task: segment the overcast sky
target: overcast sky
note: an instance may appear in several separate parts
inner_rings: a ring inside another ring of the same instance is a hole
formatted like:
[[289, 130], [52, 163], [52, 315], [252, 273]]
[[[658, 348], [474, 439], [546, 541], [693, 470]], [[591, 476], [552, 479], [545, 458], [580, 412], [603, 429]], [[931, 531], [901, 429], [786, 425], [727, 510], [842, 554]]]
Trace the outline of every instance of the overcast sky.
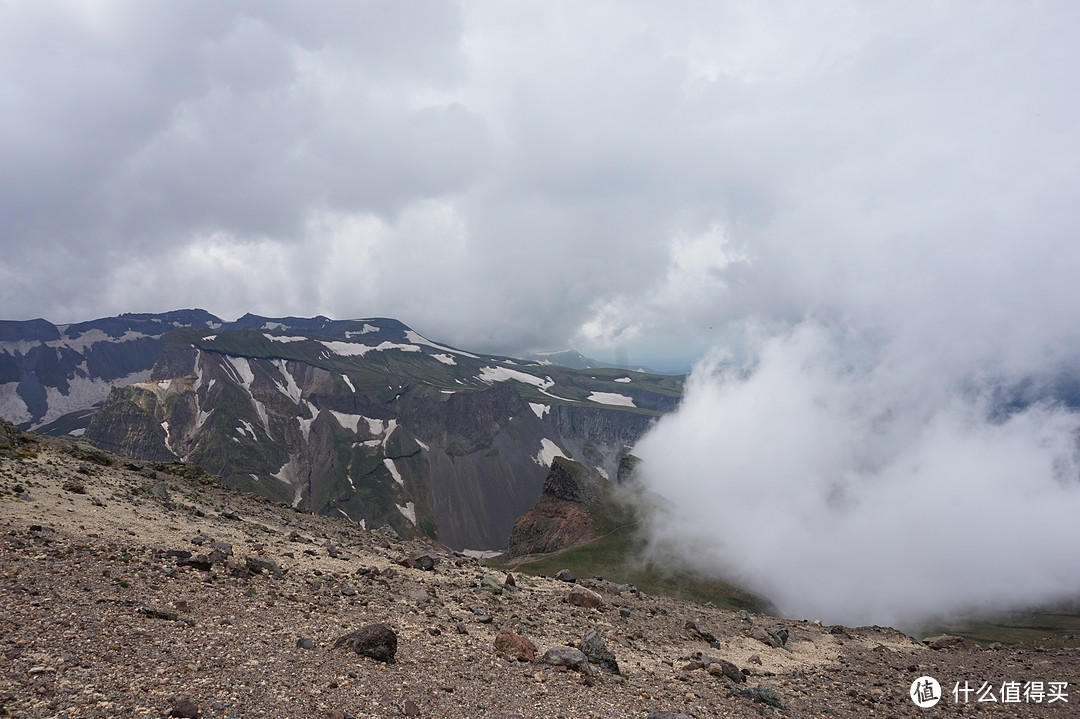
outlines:
[[241, 315], [394, 316], [433, 338], [467, 348], [506, 353], [573, 346], [595, 357], [677, 368], [753, 328], [789, 327], [809, 317], [894, 336], [931, 337], [1062, 354], [1077, 346], [1079, 282], [1080, 5], [1073, 2], [349, 2], [0, 1], [0, 316], [68, 322], [123, 312], [202, 307], [229, 320]]

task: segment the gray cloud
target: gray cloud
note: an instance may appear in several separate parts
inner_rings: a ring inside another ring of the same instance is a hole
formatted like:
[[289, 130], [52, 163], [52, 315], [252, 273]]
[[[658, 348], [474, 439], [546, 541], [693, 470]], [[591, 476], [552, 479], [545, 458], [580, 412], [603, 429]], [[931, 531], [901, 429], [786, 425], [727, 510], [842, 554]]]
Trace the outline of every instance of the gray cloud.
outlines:
[[1070, 4], [949, 6], [929, 4], [699, 5], [433, 3], [156, 5], [110, 2], [84, 7], [44, 2], [6, 5], [1, 23], [0, 214], [4, 221], [1, 301], [8, 316], [74, 320], [126, 310], [157, 310], [199, 304], [226, 317], [246, 312], [398, 317], [445, 341], [503, 353], [571, 344], [602, 358], [684, 365], [710, 345], [739, 333], [746, 318], [783, 325], [810, 314], [921, 332], [1008, 321], [1033, 336], [1073, 330], [1061, 307], [1073, 300], [1074, 168], [1077, 57], [1067, 30], [1077, 11]]

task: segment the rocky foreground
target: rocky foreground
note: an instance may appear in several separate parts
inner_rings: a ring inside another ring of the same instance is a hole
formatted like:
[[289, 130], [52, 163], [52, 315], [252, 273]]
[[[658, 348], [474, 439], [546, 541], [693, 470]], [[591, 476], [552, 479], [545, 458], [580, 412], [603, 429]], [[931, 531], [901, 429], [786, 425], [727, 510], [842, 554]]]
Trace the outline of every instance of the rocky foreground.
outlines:
[[[369, 532], [343, 519], [307, 515], [251, 496], [230, 492], [192, 466], [135, 464], [63, 441], [8, 435], [0, 451], [0, 716], [33, 717], [642, 717], [875, 717], [933, 716], [1080, 717], [1080, 653], [976, 646], [943, 640], [935, 650], [893, 629], [833, 627], [729, 611], [649, 595], [593, 577], [575, 582], [497, 573], [478, 561], [423, 542], [401, 542], [391, 533]], [[908, 696], [912, 683], [924, 674], [938, 678], [944, 695], [937, 707], [920, 710]]]

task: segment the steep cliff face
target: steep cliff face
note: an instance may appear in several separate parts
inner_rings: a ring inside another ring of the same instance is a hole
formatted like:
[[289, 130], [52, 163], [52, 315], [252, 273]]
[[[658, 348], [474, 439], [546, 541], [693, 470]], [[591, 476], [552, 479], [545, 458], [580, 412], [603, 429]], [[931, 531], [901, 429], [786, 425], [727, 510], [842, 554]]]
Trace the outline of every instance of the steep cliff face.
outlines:
[[553, 459], [572, 456], [606, 477], [616, 478], [620, 461], [658, 412], [637, 404], [672, 396], [672, 378], [605, 370], [572, 370], [477, 355], [430, 342], [396, 321], [380, 319], [340, 322], [319, 318], [297, 322], [251, 317], [213, 330], [181, 329], [167, 335], [149, 380], [114, 390], [87, 430], [88, 441], [139, 458], [190, 460], [223, 477], [226, 483], [321, 513], [336, 514], [371, 527], [388, 524], [401, 534], [434, 536], [454, 548], [502, 549], [516, 519], [534, 505]]
[[554, 552], [584, 543], [594, 538], [604, 496], [603, 479], [580, 464], [564, 458], [555, 458], [544, 482], [542, 491], [534, 506], [516, 521], [508, 538], [507, 556], [511, 558], [521, 556]]

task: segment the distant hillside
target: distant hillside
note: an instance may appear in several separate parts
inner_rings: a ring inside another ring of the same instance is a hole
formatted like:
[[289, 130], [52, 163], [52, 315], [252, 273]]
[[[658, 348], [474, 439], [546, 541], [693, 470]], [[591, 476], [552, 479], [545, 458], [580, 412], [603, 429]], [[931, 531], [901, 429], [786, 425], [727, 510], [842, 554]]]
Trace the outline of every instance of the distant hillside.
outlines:
[[[99, 447], [145, 460], [196, 462], [231, 485], [317, 512], [344, 516], [369, 528], [388, 524], [401, 534], [434, 537], [456, 548], [503, 549], [515, 520], [534, 505], [552, 460], [559, 455], [572, 458], [604, 477], [615, 478], [621, 459], [656, 417], [676, 407], [683, 378], [607, 369], [580, 370], [469, 352], [430, 341], [396, 320], [384, 318], [338, 321], [325, 318], [270, 318], [248, 315], [228, 324], [200, 311], [103, 319], [78, 328], [56, 328], [46, 323], [7, 323], [3, 348], [12, 363], [22, 363], [23, 379], [3, 385], [22, 425], [79, 436]], [[80, 394], [69, 390], [81, 383], [96, 389], [79, 404]], [[25, 401], [35, 391], [46, 396], [43, 405]], [[107, 357], [107, 374], [92, 372]]]

